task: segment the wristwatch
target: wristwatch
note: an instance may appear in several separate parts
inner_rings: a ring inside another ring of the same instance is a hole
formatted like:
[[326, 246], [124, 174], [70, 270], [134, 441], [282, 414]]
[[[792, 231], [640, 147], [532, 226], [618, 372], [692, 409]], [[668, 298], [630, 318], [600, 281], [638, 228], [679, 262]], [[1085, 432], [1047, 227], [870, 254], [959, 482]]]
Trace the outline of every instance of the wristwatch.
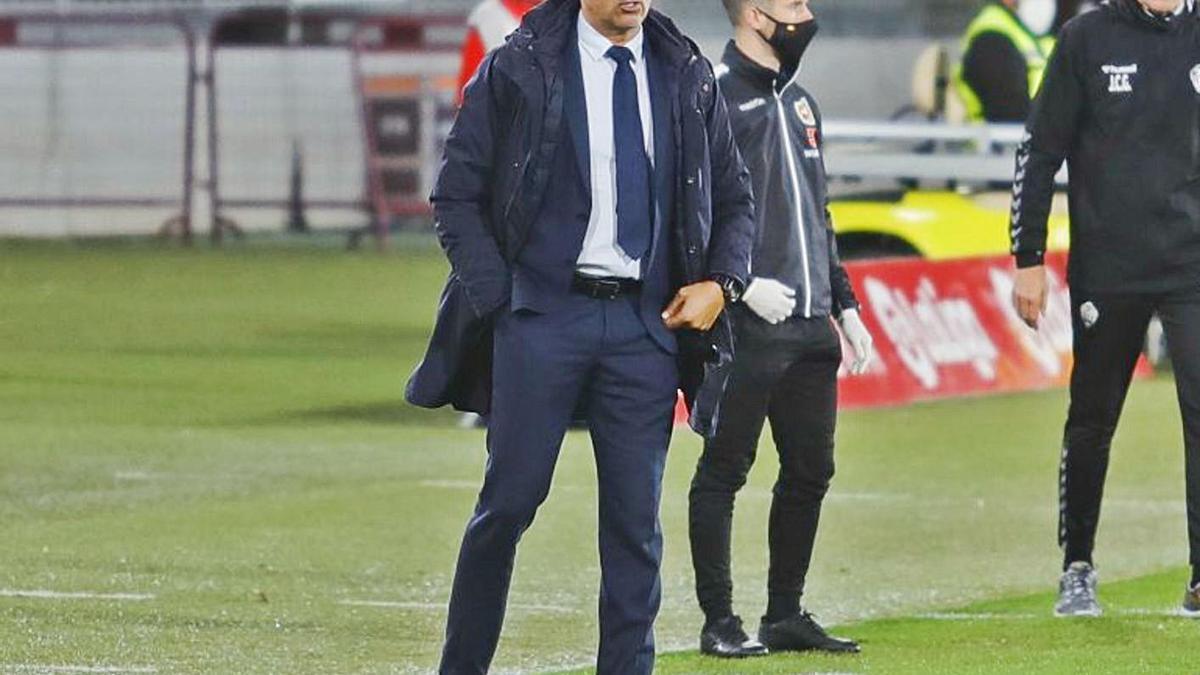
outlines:
[[714, 281], [720, 286], [725, 299], [726, 304], [735, 304], [739, 302], [744, 291], [742, 283], [735, 278], [724, 274], [717, 273], [710, 276], [710, 280]]

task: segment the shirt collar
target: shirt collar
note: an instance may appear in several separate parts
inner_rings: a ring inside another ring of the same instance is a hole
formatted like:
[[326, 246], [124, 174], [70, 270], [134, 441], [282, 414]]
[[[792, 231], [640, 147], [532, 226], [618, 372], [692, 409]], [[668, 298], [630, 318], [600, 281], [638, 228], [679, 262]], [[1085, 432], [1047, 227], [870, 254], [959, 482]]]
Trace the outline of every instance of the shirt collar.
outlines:
[[[607, 51], [614, 45], [611, 41], [596, 30], [585, 18], [581, 11], [578, 18], [578, 37], [582, 55], [596, 61], [605, 60]], [[624, 45], [633, 53], [633, 63], [635, 64], [642, 59], [644, 46], [644, 30], [640, 29], [636, 36]]]
[[779, 76], [778, 72], [770, 69], [752, 60], [743, 53], [732, 39], [727, 43], [722, 62], [732, 71], [747, 79], [756, 86], [764, 90], [770, 90]]

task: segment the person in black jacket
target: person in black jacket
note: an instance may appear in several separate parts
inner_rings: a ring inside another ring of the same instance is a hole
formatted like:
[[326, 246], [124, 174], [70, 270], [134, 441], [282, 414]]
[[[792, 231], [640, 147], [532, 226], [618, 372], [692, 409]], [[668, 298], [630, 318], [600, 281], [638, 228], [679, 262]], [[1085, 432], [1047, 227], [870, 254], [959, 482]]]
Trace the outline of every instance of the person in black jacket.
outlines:
[[464, 94], [432, 198], [438, 235], [452, 267], [429, 352], [409, 385], [408, 400], [428, 407], [452, 403], [490, 414], [485, 479], [462, 542], [450, 601], [441, 673], [485, 673], [497, 647], [518, 542], [547, 495], [564, 433], [577, 407], [585, 409], [597, 460], [601, 570], [599, 674], [649, 674], [655, 659], [653, 624], [660, 604], [662, 536], [657, 513], [678, 385], [692, 393], [694, 426], [704, 431], [712, 426], [705, 388], [719, 396], [732, 345], [723, 306], [737, 299], [746, 284], [753, 231], [751, 183], [731, 134], [728, 116], [710, 65], [665, 16], [650, 10], [650, 0], [547, 0], [526, 15], [520, 29], [486, 58]]
[[[833, 452], [837, 405], [837, 376], [842, 360], [841, 341], [832, 319], [837, 316], [855, 353], [853, 372], [863, 372], [872, 356], [872, 339], [857, 313], [859, 304], [840, 260], [828, 210], [820, 112], [813, 97], [797, 83], [800, 60], [817, 27], [806, 0], [724, 0], [737, 35], [727, 47], [718, 71], [738, 145], [753, 177], [756, 211], [756, 234], [749, 285], [740, 303], [732, 308], [738, 350], [714, 434], [707, 442], [691, 485], [689, 527], [697, 592], [705, 617], [700, 650], [721, 657], [756, 656], [768, 651], [817, 650], [852, 653], [859, 649], [854, 642], [829, 636], [799, 604], [813, 548], [822, 501], [834, 472]], [[734, 498], [747, 479], [766, 419], [770, 422], [781, 465], [770, 516], [769, 604], [756, 641], [750, 640], [732, 609], [730, 538]]]
[[1200, 616], [1200, 16], [1192, 0], [1110, 0], [1099, 9], [1072, 20], [1065, 27], [1018, 152], [1014, 188], [1012, 242], [1018, 270], [1013, 299], [1018, 314], [1035, 329], [1047, 302], [1047, 281], [1043, 258], [1055, 176], [1065, 159], [1070, 175], [1071, 245], [1068, 276], [1074, 317], [1074, 368], [1071, 380], [1071, 400], [1062, 451], [1059, 542], [1064, 550], [1064, 569], [1056, 611], [1060, 615], [1096, 615], [1102, 611], [1097, 600], [1093, 550], [1111, 442], [1151, 316], [1159, 313], [1171, 346], [1184, 425], [1191, 577], [1183, 609]]

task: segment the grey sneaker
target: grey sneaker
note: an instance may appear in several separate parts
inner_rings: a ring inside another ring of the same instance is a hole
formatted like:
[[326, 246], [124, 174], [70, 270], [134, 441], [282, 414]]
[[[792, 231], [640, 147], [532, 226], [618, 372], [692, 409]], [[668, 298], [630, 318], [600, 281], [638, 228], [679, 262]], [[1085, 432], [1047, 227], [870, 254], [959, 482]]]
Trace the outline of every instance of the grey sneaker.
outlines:
[[1102, 609], [1097, 600], [1097, 588], [1098, 576], [1091, 564], [1084, 562], [1076, 562], [1071, 564], [1061, 577], [1059, 595], [1055, 608], [1055, 616], [1061, 617], [1082, 616], [1098, 617], [1102, 615]]
[[1185, 594], [1180, 612], [1182, 616], [1193, 618], [1200, 618], [1200, 584], [1188, 588]]

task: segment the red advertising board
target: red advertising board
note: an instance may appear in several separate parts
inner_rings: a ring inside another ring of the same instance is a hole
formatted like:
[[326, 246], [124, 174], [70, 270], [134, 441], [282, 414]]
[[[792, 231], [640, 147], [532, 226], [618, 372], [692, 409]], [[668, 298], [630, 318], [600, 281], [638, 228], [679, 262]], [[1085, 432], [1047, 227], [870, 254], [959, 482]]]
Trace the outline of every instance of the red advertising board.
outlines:
[[[875, 338], [877, 357], [866, 375], [851, 377], [845, 364], [840, 375], [840, 401], [847, 408], [893, 405], [950, 397], [1045, 389], [1067, 385], [1071, 371], [1072, 311], [1065, 279], [1066, 255], [1054, 253], [1047, 258], [1051, 292], [1047, 311], [1036, 333], [1018, 318], [1010, 302], [1014, 271], [1010, 256], [938, 262], [904, 259], [849, 264], [848, 269], [863, 308], [862, 317]], [[1139, 366], [1139, 376], [1151, 373], [1144, 361]]]

